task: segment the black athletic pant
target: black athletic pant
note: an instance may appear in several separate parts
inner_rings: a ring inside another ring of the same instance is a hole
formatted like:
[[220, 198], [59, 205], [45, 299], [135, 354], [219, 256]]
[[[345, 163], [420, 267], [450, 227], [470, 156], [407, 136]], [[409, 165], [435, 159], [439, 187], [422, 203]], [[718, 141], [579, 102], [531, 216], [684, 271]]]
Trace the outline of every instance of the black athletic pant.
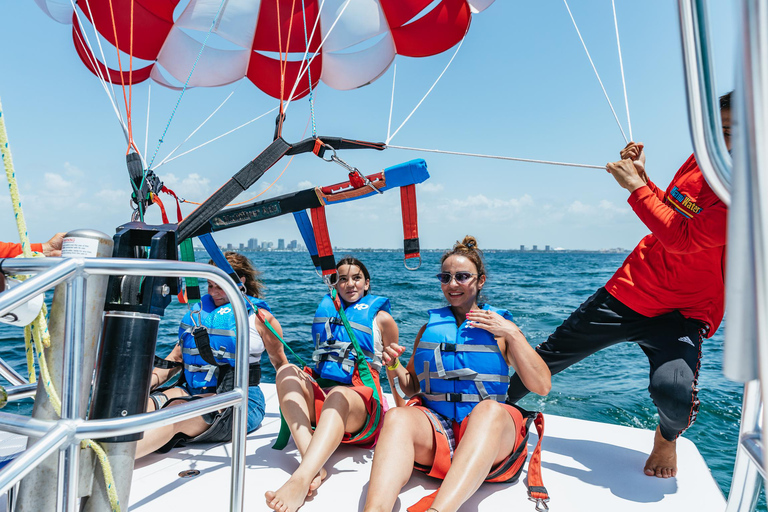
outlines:
[[[697, 396], [697, 382], [700, 363], [702, 336], [706, 325], [701, 322], [684, 318], [678, 311], [655, 317], [647, 317], [635, 312], [610, 295], [603, 287], [581, 305], [547, 340], [535, 349], [547, 364], [553, 375], [604, 348], [626, 341], [638, 343], [650, 361], [650, 384], [648, 389], [660, 415], [660, 432], [666, 440], [674, 440], [695, 421], [699, 403]], [[516, 374], [511, 377], [507, 402], [515, 403], [529, 392]]]

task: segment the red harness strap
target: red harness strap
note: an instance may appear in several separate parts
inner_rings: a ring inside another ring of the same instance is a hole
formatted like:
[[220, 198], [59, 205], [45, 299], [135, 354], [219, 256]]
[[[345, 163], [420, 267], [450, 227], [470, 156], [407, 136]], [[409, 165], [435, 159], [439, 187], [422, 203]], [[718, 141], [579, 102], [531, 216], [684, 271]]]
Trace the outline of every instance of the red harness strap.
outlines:
[[417, 207], [415, 191], [415, 184], [400, 187], [402, 216], [404, 237], [404, 257], [406, 260], [412, 258], [420, 258], [420, 254], [418, 232]]
[[[521, 474], [527, 455], [527, 444], [529, 428], [532, 421], [536, 426], [539, 438], [537, 445], [532, 454], [528, 467], [528, 484], [529, 500], [536, 502], [536, 510], [546, 510], [549, 497], [542, 480], [541, 471], [541, 441], [543, 436], [544, 422], [542, 413], [526, 415], [526, 419], [517, 407], [510, 407], [509, 411], [515, 423], [519, 428], [516, 433], [515, 449], [507, 458], [491, 470], [485, 481], [496, 483], [508, 483], [515, 482]], [[423, 468], [416, 465], [416, 469], [426, 472], [428, 476], [441, 479], [445, 477], [451, 465], [450, 447], [442, 426], [433, 411], [420, 405], [421, 401], [417, 397], [408, 402], [424, 412], [431, 421], [436, 448], [434, 461], [431, 468]], [[410, 512], [426, 512], [432, 505], [439, 491], [439, 489], [406, 509]], [[468, 418], [464, 418], [458, 429], [454, 428], [457, 447], [467, 427]]]
[[315, 238], [320, 265], [323, 275], [332, 275], [336, 273], [335, 263], [333, 255], [333, 250], [329, 236], [324, 206], [310, 208], [312, 225]]

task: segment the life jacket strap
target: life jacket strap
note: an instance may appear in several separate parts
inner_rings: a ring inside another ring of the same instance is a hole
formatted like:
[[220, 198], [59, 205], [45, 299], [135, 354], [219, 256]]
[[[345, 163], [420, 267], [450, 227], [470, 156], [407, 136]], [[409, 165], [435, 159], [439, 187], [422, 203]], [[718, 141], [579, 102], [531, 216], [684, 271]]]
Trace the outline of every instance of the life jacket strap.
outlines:
[[163, 359], [155, 355], [154, 360], [153, 367], [161, 369], [171, 369], [183, 367], [183, 363], [169, 360]]
[[435, 394], [433, 393], [418, 393], [413, 396], [418, 396], [434, 402], [441, 402], [464, 403], [464, 402], [475, 403], [488, 399], [502, 403], [505, 402], [506, 395], [496, 394], [488, 394], [487, 391], [485, 399], [481, 394], [446, 393]]

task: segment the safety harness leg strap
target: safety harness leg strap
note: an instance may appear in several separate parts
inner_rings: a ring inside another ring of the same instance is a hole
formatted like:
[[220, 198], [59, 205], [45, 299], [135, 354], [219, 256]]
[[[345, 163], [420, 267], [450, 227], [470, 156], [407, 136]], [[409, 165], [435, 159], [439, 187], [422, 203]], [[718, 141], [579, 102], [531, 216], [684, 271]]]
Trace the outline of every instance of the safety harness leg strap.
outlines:
[[332, 246], [330, 241], [324, 206], [311, 208], [311, 216], [317, 249], [319, 262], [323, 276], [332, 275], [336, 273], [335, 263]]
[[417, 207], [415, 191], [415, 184], [400, 187], [402, 217], [404, 238], [404, 259], [416, 258], [420, 258], [420, 254], [418, 228]]

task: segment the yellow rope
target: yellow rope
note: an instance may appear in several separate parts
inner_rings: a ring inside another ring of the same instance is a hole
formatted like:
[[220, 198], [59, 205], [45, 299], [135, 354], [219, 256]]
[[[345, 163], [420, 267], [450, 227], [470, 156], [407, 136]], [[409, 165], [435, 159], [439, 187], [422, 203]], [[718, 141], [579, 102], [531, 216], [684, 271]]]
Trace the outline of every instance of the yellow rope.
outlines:
[[[53, 385], [44, 355], [44, 348], [50, 348], [50, 337], [46, 318], [47, 312], [44, 304], [35, 319], [30, 325], [25, 327], [25, 341], [30, 384], [35, 382], [34, 359], [32, 355], [32, 343], [37, 352], [38, 363], [46, 392], [57, 415], [61, 416], [61, 400]], [[16, 179], [3, 116], [2, 105], [0, 101], [0, 158], [3, 162], [9, 186], [12, 204], [22, 247], [22, 257], [26, 258], [33, 257], [21, 204], [20, 196]], [[102, 447], [96, 442], [89, 439], [81, 440], [81, 446], [91, 448], [96, 454], [101, 464], [107, 491], [113, 512], [120, 512], [120, 507], [113, 476], [108, 458]]]

